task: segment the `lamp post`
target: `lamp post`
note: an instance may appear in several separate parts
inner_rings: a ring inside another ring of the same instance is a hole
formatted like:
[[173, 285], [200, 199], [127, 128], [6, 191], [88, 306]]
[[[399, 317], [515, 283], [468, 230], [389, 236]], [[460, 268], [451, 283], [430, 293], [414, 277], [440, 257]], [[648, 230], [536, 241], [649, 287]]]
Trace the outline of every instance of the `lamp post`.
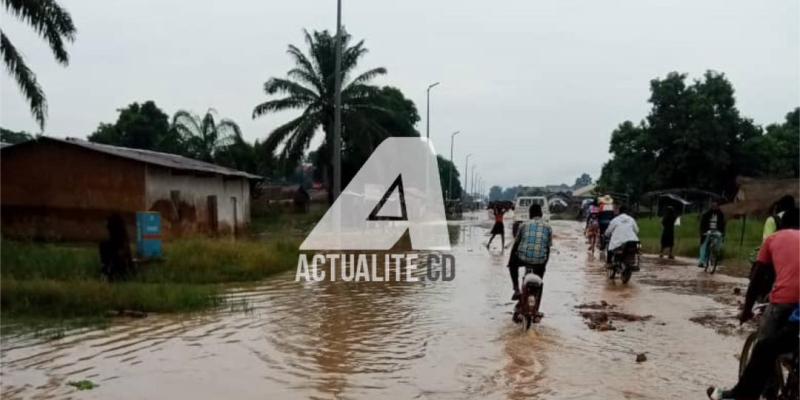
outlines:
[[342, 42], [341, 21], [341, 0], [337, 0], [337, 15], [335, 65], [335, 86], [334, 90], [335, 94], [334, 103], [334, 123], [332, 148], [333, 156], [333, 199], [337, 199], [341, 191], [341, 75]]
[[430, 93], [431, 89], [440, 84], [438, 83], [440, 82], [436, 82], [432, 84], [431, 84], [427, 87], [426, 94], [426, 110], [427, 108], [426, 115], [426, 138], [430, 139]]
[[[471, 170], [472, 170], [470, 181], [471, 188], [473, 188], [470, 191], [470, 196], [471, 198], [474, 197], [475, 177], [475, 170], [477, 166], [478, 165], [473, 165]], [[470, 202], [474, 203], [474, 199]]]
[[469, 161], [470, 157], [474, 154], [470, 153], [466, 156], [466, 158], [464, 172], [464, 182], [462, 190], [462, 195], [466, 198], [469, 192], [467, 184], [468, 184], [469, 172], [468, 165], [469, 167]]
[[452, 190], [452, 173], [455, 168], [454, 164], [452, 163], [453, 155], [454, 137], [461, 132], [460, 131], [456, 131], [451, 134], [450, 160], [451, 167], [448, 171], [448, 182], [447, 197], [446, 195], [447, 200], [451, 200]]

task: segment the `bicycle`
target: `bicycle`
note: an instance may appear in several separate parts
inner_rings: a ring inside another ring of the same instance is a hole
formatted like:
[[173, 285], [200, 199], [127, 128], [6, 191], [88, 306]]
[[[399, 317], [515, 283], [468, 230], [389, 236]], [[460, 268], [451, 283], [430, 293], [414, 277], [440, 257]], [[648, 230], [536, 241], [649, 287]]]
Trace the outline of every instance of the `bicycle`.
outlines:
[[708, 235], [708, 258], [705, 267], [705, 271], [711, 274], [715, 273], [718, 266], [719, 261], [721, 257], [722, 247], [722, 235], [719, 231], [713, 230], [715, 231], [709, 231], [705, 234]]

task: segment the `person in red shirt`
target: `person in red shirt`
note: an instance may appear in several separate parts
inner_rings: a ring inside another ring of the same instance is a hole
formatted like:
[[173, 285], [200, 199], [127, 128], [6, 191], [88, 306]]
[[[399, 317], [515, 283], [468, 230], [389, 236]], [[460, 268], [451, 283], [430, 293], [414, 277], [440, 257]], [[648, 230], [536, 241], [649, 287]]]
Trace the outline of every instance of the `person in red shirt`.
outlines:
[[758, 332], [758, 339], [753, 347], [751, 357], [736, 386], [727, 391], [712, 387], [706, 391], [710, 399], [758, 399], [762, 394], [779, 355], [797, 349], [797, 340], [800, 328], [797, 322], [790, 321], [790, 317], [800, 302], [800, 214], [796, 207], [786, 211], [781, 220], [779, 230], [765, 240], [759, 252], [756, 263], [751, 274], [751, 278], [740, 319], [741, 323], [753, 318], [752, 308], [755, 302], [761, 295], [764, 280], [775, 277], [769, 295], [769, 304], [762, 315]]

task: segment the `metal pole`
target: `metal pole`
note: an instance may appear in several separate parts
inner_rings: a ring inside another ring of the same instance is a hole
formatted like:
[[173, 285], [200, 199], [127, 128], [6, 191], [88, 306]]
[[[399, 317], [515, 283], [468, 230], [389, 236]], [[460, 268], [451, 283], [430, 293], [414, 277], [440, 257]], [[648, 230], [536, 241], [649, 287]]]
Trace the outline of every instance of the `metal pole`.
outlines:
[[475, 173], [475, 169], [477, 166], [478, 165], [473, 165], [472, 167], [472, 171], [470, 181], [471, 188], [469, 192], [471, 197], [474, 195], [474, 189]]
[[334, 172], [333, 183], [333, 193], [334, 201], [339, 197], [341, 190], [341, 75], [342, 42], [341, 21], [341, 0], [337, 0], [337, 16], [336, 39], [335, 64], [335, 87], [334, 110], [334, 127], [332, 148], [333, 154], [333, 168]]
[[430, 85], [429, 85], [426, 91], [426, 110], [427, 108], [426, 115], [426, 138], [430, 139], [430, 90], [434, 87], [440, 84], [438, 83], [440, 82], [436, 82]]
[[454, 137], [461, 132], [460, 131], [456, 131], [451, 134], [450, 158], [450, 167], [448, 171], [448, 181], [447, 200], [451, 200], [452, 196], [452, 175], [455, 168], [454, 164], [452, 163], [453, 155]]
[[469, 171], [468, 167], [469, 165], [469, 160], [472, 155], [472, 153], [471, 153], [466, 156], [466, 158], [464, 172], [464, 183], [462, 189], [462, 196], [466, 197], [468, 194], [468, 188], [467, 183], [468, 185]]

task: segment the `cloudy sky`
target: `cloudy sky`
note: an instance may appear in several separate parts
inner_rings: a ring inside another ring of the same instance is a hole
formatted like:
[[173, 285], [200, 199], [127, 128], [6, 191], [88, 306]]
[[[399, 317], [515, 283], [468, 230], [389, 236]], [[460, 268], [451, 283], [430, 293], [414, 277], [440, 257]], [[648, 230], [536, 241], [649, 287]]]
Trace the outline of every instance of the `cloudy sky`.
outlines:
[[[571, 182], [583, 171], [596, 178], [607, 156], [608, 138], [617, 124], [626, 119], [637, 121], [647, 115], [648, 81], [672, 71], [686, 72], [695, 79], [708, 69], [724, 72], [735, 86], [740, 111], [761, 125], [781, 120], [788, 111], [800, 103], [800, 51], [799, 10], [797, 0], [603, 1], [344, 0], [343, 22], [354, 37], [365, 39], [370, 52], [362, 61], [362, 67], [385, 66], [390, 73], [376, 83], [397, 86], [416, 103], [423, 118], [418, 127], [424, 133], [425, 86], [434, 81], [442, 82], [431, 94], [431, 133], [438, 152], [449, 155], [449, 134], [458, 129], [454, 161], [462, 169], [466, 152], [471, 152], [479, 173], [488, 184], [508, 185]], [[288, 43], [302, 44], [302, 29], [335, 29], [335, 1], [329, 0], [188, 1], [166, 0], [60, 0], [71, 13], [78, 30], [77, 41], [70, 46], [71, 62], [67, 69], [57, 65], [43, 40], [2, 10], [3, 30], [24, 54], [46, 92], [49, 103], [48, 135], [86, 137], [101, 122], [115, 121], [117, 109], [135, 101], [153, 100], [169, 114], [181, 108], [201, 113], [210, 107], [241, 124], [247, 139], [264, 138], [272, 128], [295, 115], [290, 112], [252, 121], [252, 107], [266, 98], [260, 87], [271, 76], [283, 76], [292, 65], [285, 52]], [[15, 84], [3, 73], [0, 78], [0, 126], [16, 130], [38, 130]]]

